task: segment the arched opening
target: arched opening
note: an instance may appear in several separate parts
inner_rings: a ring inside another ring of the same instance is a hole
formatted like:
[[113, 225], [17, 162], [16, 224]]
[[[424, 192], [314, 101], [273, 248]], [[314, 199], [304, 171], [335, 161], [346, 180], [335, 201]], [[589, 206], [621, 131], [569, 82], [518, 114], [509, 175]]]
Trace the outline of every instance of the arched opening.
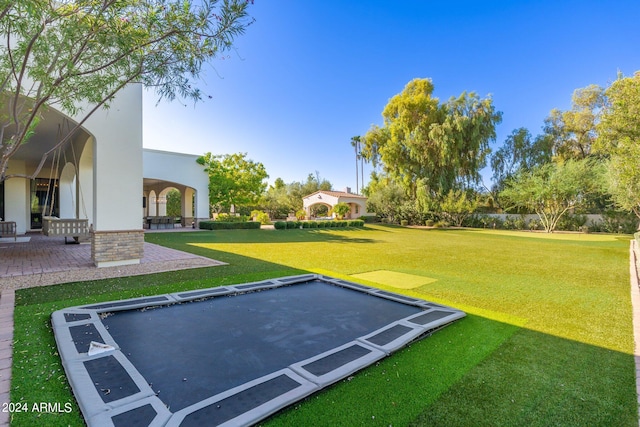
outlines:
[[330, 213], [332, 206], [329, 204], [323, 202], [320, 202], [309, 205], [307, 208], [307, 216], [310, 218], [326, 218], [331, 216]]
[[171, 186], [164, 191], [165, 195], [166, 205], [166, 215], [177, 218], [181, 217], [183, 209], [182, 206], [182, 195], [180, 190]]

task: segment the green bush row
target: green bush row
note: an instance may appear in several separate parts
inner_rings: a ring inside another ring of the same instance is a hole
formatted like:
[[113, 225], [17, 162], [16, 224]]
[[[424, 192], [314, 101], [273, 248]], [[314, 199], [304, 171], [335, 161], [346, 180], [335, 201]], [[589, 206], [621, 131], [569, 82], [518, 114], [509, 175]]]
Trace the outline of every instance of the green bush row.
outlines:
[[255, 221], [239, 222], [232, 222], [210, 221], [202, 221], [198, 224], [200, 229], [212, 230], [235, 229], [259, 229], [261, 225], [260, 222]]
[[239, 215], [224, 213], [220, 213], [215, 220], [217, 222], [222, 222], [227, 223], [232, 222], [236, 223], [237, 222], [246, 222], [250, 220], [249, 216], [243, 215]]
[[278, 230], [298, 228], [327, 228], [350, 227], [363, 227], [365, 223], [363, 220], [334, 220], [332, 221], [278, 221], [274, 223], [274, 227]]

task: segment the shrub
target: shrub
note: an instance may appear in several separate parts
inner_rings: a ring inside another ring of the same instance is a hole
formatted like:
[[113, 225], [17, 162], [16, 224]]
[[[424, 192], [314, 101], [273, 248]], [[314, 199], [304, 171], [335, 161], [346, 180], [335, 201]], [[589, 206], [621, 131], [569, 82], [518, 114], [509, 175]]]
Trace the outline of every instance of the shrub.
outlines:
[[341, 202], [335, 205], [331, 211], [331, 212], [335, 213], [338, 218], [341, 219], [351, 210], [350, 206], [347, 203]]
[[429, 227], [432, 227], [434, 224], [434, 220], [430, 219], [429, 219], [425, 221], [425, 225]]
[[409, 222], [408, 220], [404, 219], [400, 221], [400, 225], [403, 226], [407, 226]]
[[270, 223], [270, 219], [269, 215], [265, 212], [257, 210], [255, 210], [251, 212], [251, 217], [255, 219], [254, 220], [259, 222], [264, 225], [268, 224]]
[[602, 230], [609, 233], [619, 233], [632, 234], [638, 231], [638, 218], [634, 213], [630, 212], [610, 211], [606, 211], [603, 215], [603, 220], [601, 226]]
[[295, 215], [297, 219], [301, 221], [305, 219], [306, 217], [306, 213], [303, 209], [299, 209], [301, 210], [296, 211]]
[[317, 223], [317, 227], [320, 228], [326, 228], [328, 223], [327, 222], [327, 221], [322, 220], [324, 221], [318, 221]]
[[309, 227], [310, 228], [318, 228], [318, 225], [316, 221], [308, 221]]
[[283, 221], [276, 221], [274, 224], [274, 228], [278, 230], [286, 229], [288, 226], [287, 222]]
[[511, 217], [507, 217], [504, 221], [502, 225], [503, 228], [507, 230], [512, 230], [516, 228], [515, 225], [515, 220], [510, 218]]
[[217, 218], [214, 220], [217, 222], [246, 222], [250, 219], [246, 216], [242, 215], [235, 215], [224, 213], [220, 213], [222, 214], [218, 214]]
[[290, 221], [286, 222], [286, 228], [289, 229], [299, 228], [300, 226], [300, 222], [298, 221]]
[[365, 224], [366, 223], [372, 223], [377, 221], [377, 217], [373, 215], [364, 215], [360, 217], [360, 220], [363, 220]]
[[523, 216], [520, 217], [514, 220], [514, 225], [517, 230], [524, 230], [526, 227], [526, 222]]
[[261, 223], [256, 221], [236, 222], [207, 221], [201, 221], [199, 224], [200, 229], [214, 230], [235, 229], [260, 229]]
[[557, 230], [572, 231], [580, 231], [582, 226], [586, 223], [587, 219], [586, 215], [565, 215], [560, 218], [556, 227]]

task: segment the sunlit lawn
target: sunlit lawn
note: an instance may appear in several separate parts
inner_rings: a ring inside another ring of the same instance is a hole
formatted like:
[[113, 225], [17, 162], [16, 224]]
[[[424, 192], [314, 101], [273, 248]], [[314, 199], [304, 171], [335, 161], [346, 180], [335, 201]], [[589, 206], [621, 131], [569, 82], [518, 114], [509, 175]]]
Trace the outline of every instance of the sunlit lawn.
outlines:
[[[568, 425], [637, 426], [637, 419], [628, 264], [629, 236], [521, 233], [474, 230], [431, 230], [369, 225], [365, 229], [239, 230], [193, 233], [149, 233], [146, 240], [229, 262], [228, 266], [19, 291], [17, 298], [12, 400], [67, 401], [71, 399], [55, 350], [47, 319], [55, 309], [85, 303], [250, 281], [310, 271], [347, 278], [354, 274], [385, 270], [425, 277], [425, 285], [407, 290], [357, 278], [361, 282], [465, 309], [469, 316], [383, 361], [265, 421], [264, 425], [392, 425], [529, 426]], [[17, 414], [15, 425], [82, 425], [76, 407], [72, 414], [41, 415]]]

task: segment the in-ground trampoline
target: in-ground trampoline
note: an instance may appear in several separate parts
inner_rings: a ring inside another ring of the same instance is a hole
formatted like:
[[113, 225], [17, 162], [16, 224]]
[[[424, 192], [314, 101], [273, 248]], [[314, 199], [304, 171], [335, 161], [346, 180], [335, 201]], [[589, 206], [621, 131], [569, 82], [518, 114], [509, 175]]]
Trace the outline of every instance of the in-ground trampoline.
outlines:
[[64, 368], [88, 426], [159, 426], [250, 425], [299, 400], [369, 365], [406, 345], [464, 316], [460, 310], [326, 276], [304, 275], [238, 285], [68, 308], [52, 314], [52, 324]]

